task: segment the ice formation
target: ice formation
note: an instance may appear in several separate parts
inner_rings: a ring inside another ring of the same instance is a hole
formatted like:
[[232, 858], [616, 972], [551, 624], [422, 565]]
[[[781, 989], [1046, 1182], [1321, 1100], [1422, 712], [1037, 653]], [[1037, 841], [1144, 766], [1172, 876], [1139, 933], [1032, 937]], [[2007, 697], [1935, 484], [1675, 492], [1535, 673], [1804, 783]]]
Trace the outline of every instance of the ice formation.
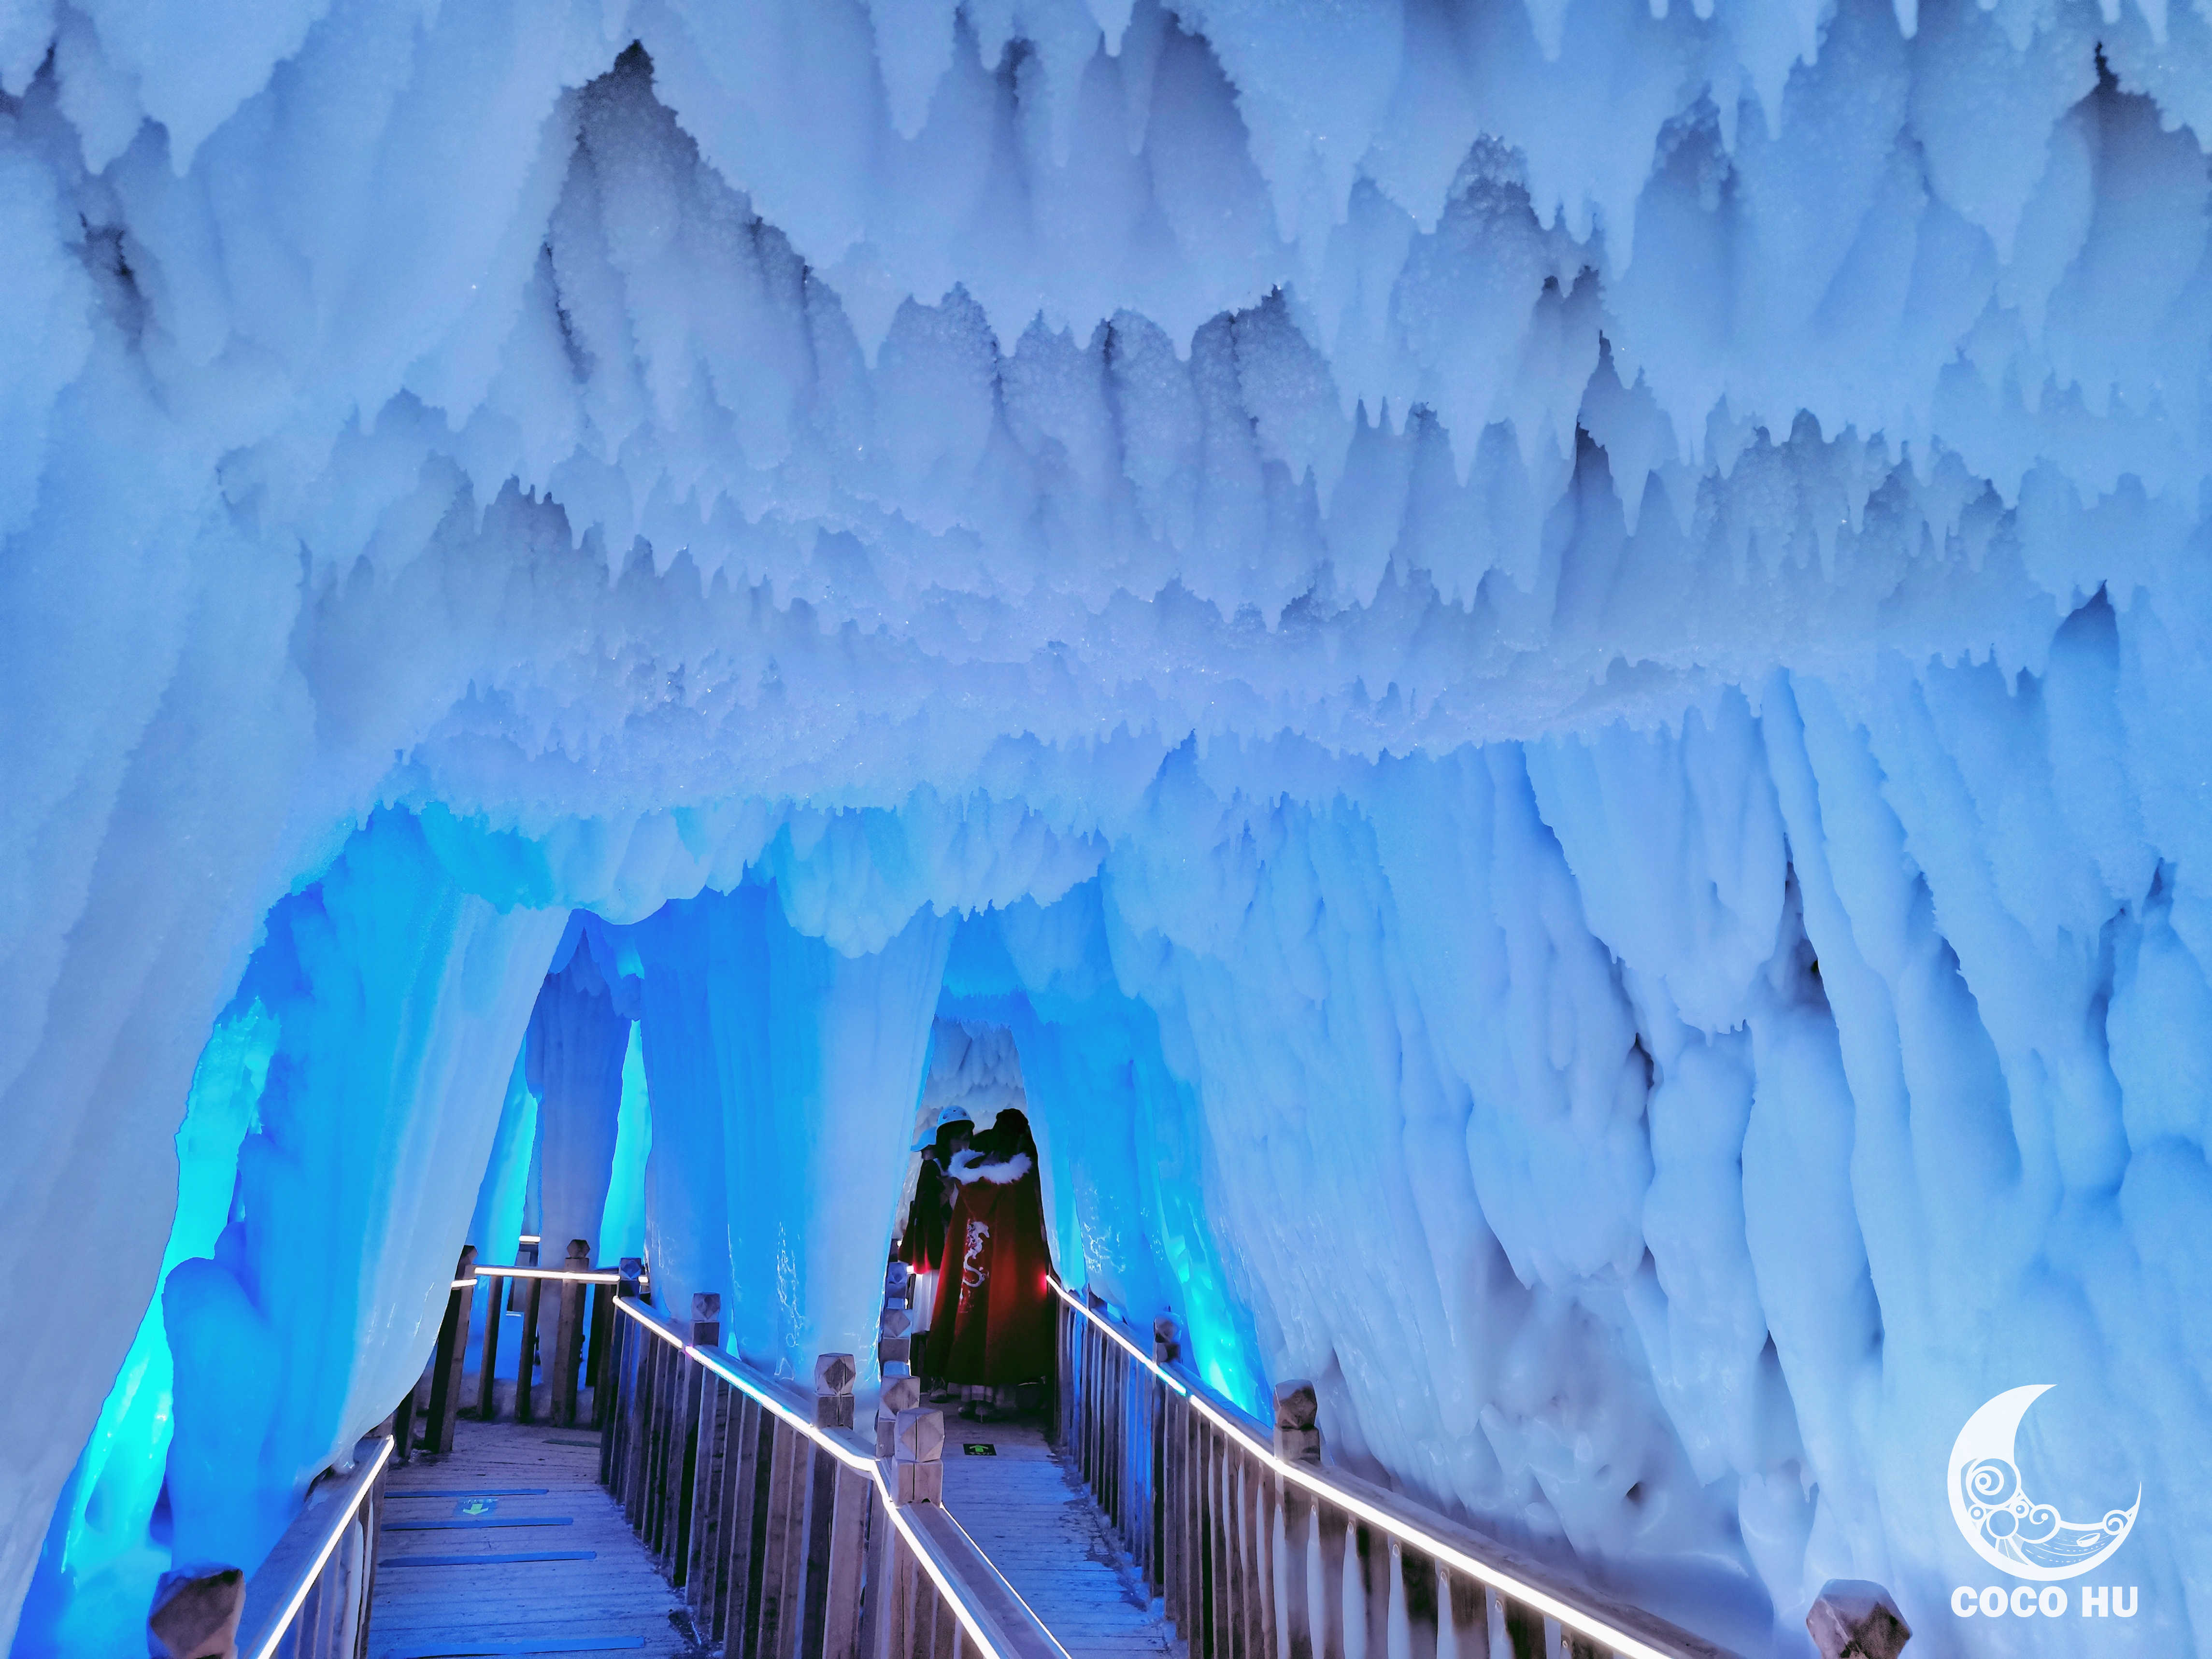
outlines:
[[2022, 1453], [2073, 1513], [2143, 1499], [2118, 1571], [2142, 1596], [2098, 1652], [2194, 1651], [2212, 1614], [2212, 1530], [2192, 1474], [2211, 1460], [2211, 702], [2212, 10], [2203, 0], [1379, 0], [1353, 7], [1226, 0], [593, 0], [568, 5], [0, 1], [0, 1230], [12, 1249], [0, 1440], [0, 1624], [18, 1654], [113, 1651], [171, 1553], [247, 1559], [420, 1364], [459, 1243], [500, 1254], [536, 1218], [639, 1241], [669, 1291], [719, 1287], [732, 1340], [769, 1363], [860, 1347], [938, 1022], [1008, 1033], [1038, 1139], [1059, 1264], [1137, 1317], [1172, 1310], [1217, 1388], [1313, 1375], [1338, 1452], [1753, 1652], [1802, 1652], [1804, 1607], [1831, 1576], [1887, 1583], [1932, 1656], [2074, 1655], [2086, 1626], [1954, 1616], [1950, 1589], [1988, 1577], [1950, 1521], [1943, 1469], [1958, 1425], [2002, 1389], [2054, 1382]]

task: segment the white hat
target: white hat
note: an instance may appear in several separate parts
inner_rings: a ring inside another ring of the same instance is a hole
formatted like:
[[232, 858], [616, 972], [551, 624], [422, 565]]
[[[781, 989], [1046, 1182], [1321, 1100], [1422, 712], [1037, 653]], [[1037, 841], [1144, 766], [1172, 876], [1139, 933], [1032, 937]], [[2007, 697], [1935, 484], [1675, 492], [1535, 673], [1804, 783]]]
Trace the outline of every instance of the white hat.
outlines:
[[910, 1150], [915, 1152], [926, 1151], [934, 1145], [937, 1133], [951, 1124], [960, 1123], [973, 1125], [972, 1115], [964, 1106], [954, 1104], [946, 1107], [940, 1111], [934, 1124]]

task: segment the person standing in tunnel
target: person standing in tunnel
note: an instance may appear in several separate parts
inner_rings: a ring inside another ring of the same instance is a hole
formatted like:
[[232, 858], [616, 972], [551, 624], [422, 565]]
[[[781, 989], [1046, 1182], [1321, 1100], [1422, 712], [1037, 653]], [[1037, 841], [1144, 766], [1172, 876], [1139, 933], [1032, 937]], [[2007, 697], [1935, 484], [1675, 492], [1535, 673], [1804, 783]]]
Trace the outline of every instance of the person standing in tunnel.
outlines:
[[957, 1105], [947, 1108], [939, 1118], [933, 1137], [916, 1149], [921, 1153], [915, 1190], [895, 1259], [905, 1262], [917, 1277], [915, 1330], [917, 1340], [931, 1328], [950, 1218], [961, 1188], [948, 1171], [954, 1158], [969, 1146], [974, 1126], [965, 1109]]
[[1049, 1299], [1050, 1255], [1045, 1236], [1035, 1147], [1024, 1113], [1010, 1109], [1000, 1112], [972, 1149], [952, 1158], [949, 1172], [962, 1184], [947, 1226], [945, 1258], [927, 1350], [926, 1372], [966, 1395], [963, 1417], [985, 1419], [1012, 1401], [1018, 1385], [1046, 1376], [1052, 1364], [1053, 1323]]

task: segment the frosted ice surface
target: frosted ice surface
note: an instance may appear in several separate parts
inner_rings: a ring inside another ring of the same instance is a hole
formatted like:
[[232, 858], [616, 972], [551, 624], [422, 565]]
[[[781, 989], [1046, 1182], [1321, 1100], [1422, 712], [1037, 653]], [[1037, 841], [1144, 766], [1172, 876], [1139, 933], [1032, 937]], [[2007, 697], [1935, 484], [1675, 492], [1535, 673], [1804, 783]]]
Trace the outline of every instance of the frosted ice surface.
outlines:
[[12, 1276], [0, 1390], [53, 1403], [0, 1420], [0, 1623], [21, 1653], [112, 1651], [171, 1551], [257, 1559], [313, 1474], [383, 1414], [422, 1361], [459, 1243], [502, 1257], [525, 1230], [652, 1255], [661, 1291], [719, 1290], [731, 1344], [797, 1373], [823, 1348], [861, 1352], [917, 1112], [979, 1042], [1036, 1128], [1056, 1260], [1135, 1320], [1172, 1312], [1203, 1375], [1240, 1401], [1310, 1375], [1335, 1451], [1752, 1652], [1802, 1653], [1804, 1608], [1831, 1576], [1885, 1583], [1933, 1656], [2073, 1655], [2086, 1626], [1954, 1616], [1951, 1588], [1983, 1580], [1941, 1489], [1958, 1425], [2002, 1388], [2051, 1381], [2023, 1451], [2070, 1514], [2144, 1498], [2122, 1563], [2143, 1611], [2097, 1630], [2100, 1652], [2194, 1651], [2212, 1609], [2193, 1473], [2212, 1459], [2208, 1048], [2212, 1038], [2212, 12], [2194, 0], [1531, 0], [1527, 6], [1182, 0], [562, 0], [553, 4], [24, 3], [0, 23], [0, 1224], [15, 1260], [68, 1262], [68, 1317], [40, 1274]]

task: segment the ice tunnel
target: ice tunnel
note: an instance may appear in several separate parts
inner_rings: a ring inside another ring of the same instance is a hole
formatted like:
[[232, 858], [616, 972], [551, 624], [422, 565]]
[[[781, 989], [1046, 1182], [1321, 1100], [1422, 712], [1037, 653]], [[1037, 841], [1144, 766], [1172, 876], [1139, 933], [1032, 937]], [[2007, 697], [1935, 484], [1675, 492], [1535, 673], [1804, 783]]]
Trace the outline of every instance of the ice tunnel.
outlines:
[[[453, 1439], [568, 1421], [583, 1504], [639, 1506], [615, 1452], [665, 1349], [693, 1368], [684, 1435], [773, 1433], [861, 1492], [876, 1556], [791, 1592], [804, 1647], [846, 1606], [879, 1645], [893, 1580], [943, 1597], [969, 1652], [1030, 1653], [960, 1598], [987, 1482], [1059, 1458], [1131, 1651], [1232, 1652], [1170, 1545], [1216, 1493], [1258, 1492], [1242, 1656], [1834, 1655], [1836, 1609], [1909, 1628], [1912, 1659], [2212, 1654], [2212, 3], [2088, 0], [592, 0], [592, 3], [0, 0], [0, 1638], [15, 1659], [138, 1651], [164, 1599], [234, 1567], [249, 1634], [335, 1492], [356, 1493], [284, 1618], [355, 1621], [340, 1656], [483, 1652], [392, 1621], [375, 1493], [444, 1492]], [[1034, 1204], [1058, 1349], [1026, 1393], [929, 1369], [967, 1296], [890, 1309], [917, 1207]], [[1097, 1352], [1126, 1374], [1159, 1471], [1115, 1486], [1066, 1443]], [[649, 1652], [766, 1651], [663, 1543]], [[153, 1651], [311, 1656], [288, 1625], [260, 1639]], [[1215, 1463], [1157, 1449], [1170, 1407]]]

